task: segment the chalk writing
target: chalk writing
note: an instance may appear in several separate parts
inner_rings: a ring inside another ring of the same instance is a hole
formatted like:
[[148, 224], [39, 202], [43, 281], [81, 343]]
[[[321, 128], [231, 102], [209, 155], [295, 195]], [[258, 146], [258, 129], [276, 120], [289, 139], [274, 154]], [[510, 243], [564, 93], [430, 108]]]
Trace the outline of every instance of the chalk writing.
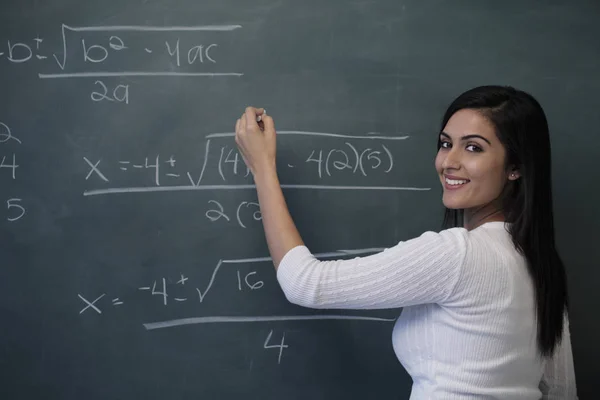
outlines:
[[[395, 169], [394, 157], [390, 144], [408, 138], [408, 136], [379, 136], [373, 135], [357, 136], [327, 133], [282, 130], [277, 132], [282, 141], [293, 137], [310, 136], [331, 139], [340, 139], [340, 145], [336, 147], [326, 146], [314, 147], [303, 154], [297, 151], [298, 159], [288, 160], [279, 167], [295, 171], [292, 176], [310, 180], [316, 183], [282, 183], [281, 188], [288, 189], [333, 190], [399, 190], [428, 191], [428, 187], [369, 185], [363, 184], [348, 186], [325, 184], [320, 182], [332, 179], [341, 174], [360, 177], [365, 180], [370, 179], [381, 179]], [[84, 196], [90, 196], [123, 193], [165, 192], [193, 190], [236, 190], [255, 189], [250, 172], [234, 144], [214, 145], [213, 140], [231, 140], [233, 133], [208, 134], [204, 149], [204, 157], [201, 162], [195, 161], [196, 165], [202, 164], [200, 168], [190, 168], [190, 164], [175, 163], [176, 159], [173, 155], [166, 161], [157, 155], [146, 158], [145, 162], [136, 164], [128, 159], [110, 163], [110, 174], [119, 173], [114, 169], [118, 165], [119, 171], [129, 171], [133, 164], [134, 168], [153, 168], [153, 185], [92, 189], [84, 191]], [[248, 209], [256, 208], [256, 204], [250, 202], [238, 205], [235, 215], [213, 199], [211, 203], [215, 206], [206, 212], [207, 218], [213, 222], [218, 220], [231, 221], [235, 218], [241, 227], [246, 226], [242, 214]], [[86, 180], [93, 176], [98, 180], [108, 182], [109, 175], [100, 171], [98, 157], [94, 163], [85, 158], [89, 168]], [[164, 174], [159, 166], [167, 163], [169, 172]], [[260, 213], [252, 212], [253, 220], [260, 221]], [[168, 181], [162, 182], [161, 177], [168, 177]]]
[[[62, 23], [61, 30], [61, 51], [45, 50], [46, 43], [43, 38], [35, 37], [22, 40], [12, 40], [0, 41], [0, 61], [4, 59], [11, 64], [20, 64], [38, 61], [44, 70], [58, 67], [61, 72], [38, 72], [39, 79], [131, 77], [239, 77], [244, 75], [240, 72], [216, 71], [212, 67], [205, 71], [186, 70], [190, 68], [198, 69], [204, 66], [217, 66], [220, 56], [228, 51], [227, 47], [217, 41], [213, 34], [230, 32], [242, 28], [242, 25], [170, 26], [94, 26], [72, 27]], [[102, 80], [95, 80], [89, 97], [95, 102], [105, 101], [117, 104], [129, 104], [129, 85], [121, 84], [111, 87]], [[157, 60], [164, 63], [158, 70], [148, 71], [143, 69], [145, 65], [155, 64]], [[69, 66], [82, 66], [90, 71], [69, 71]], [[104, 67], [117, 65], [118, 70], [108, 72]], [[165, 39], [166, 34], [184, 36], [173, 39]], [[144, 36], [144, 43], [137, 45], [140, 35]], [[128, 65], [137, 65], [133, 70], [127, 70]], [[183, 39], [192, 42], [184, 44]], [[211, 33], [210, 38], [202, 37]]]
[[16, 154], [14, 153], [13, 152], [11, 156], [2, 156], [2, 157], [0, 161], [0, 170], [3, 169], [8, 169], [11, 176], [13, 180], [16, 179], [16, 170], [19, 166], [16, 162]]
[[[238, 151], [233, 148], [229, 148], [226, 146], [221, 147], [220, 155], [218, 163], [218, 168], [219, 174], [224, 181], [226, 181], [224, 174], [226, 164], [231, 163], [232, 173], [237, 176], [238, 172], [238, 169], [241, 158]], [[244, 177], [248, 176], [250, 172], [246, 166]], [[225, 157], [223, 156], [227, 150], [227, 154]]]
[[0, 121], [0, 144], [5, 143], [11, 140], [19, 144], [22, 144], [21, 140], [14, 136], [12, 134], [10, 127], [4, 123]]
[[[210, 57], [209, 53], [212, 48], [218, 45], [213, 43], [207, 46], [203, 45], [197, 45], [190, 47], [187, 53], [187, 60], [188, 64], [192, 64], [196, 62], [203, 63], [207, 60], [213, 63], [217, 63], [214, 59]], [[167, 41], [165, 43], [166, 48], [169, 55], [175, 58], [177, 66], [181, 66], [180, 47], [180, 41], [178, 38], [176, 42], [173, 46]]]
[[[32, 46], [37, 52], [42, 41], [42, 39], [38, 38], [34, 38], [29, 44], [22, 42], [12, 42], [8, 39], [6, 43], [5, 52], [0, 53], [0, 56], [6, 54], [6, 58], [9, 62], [18, 64], [26, 62], [32, 59], [34, 55], [34, 50], [32, 50]], [[47, 56], [36, 54], [35, 53], [36, 59], [40, 60], [48, 58]]]
[[204, 291], [204, 292], [200, 291], [200, 289], [196, 288], [197, 294], [198, 292], [199, 301], [202, 302], [212, 287], [218, 272], [222, 264], [222, 261], [219, 261], [214, 269], [209, 282]]
[[79, 315], [80, 314], [84, 313], [87, 309], [90, 309], [95, 311], [99, 314], [101, 314], [102, 313], [100, 309], [95, 305], [99, 300], [105, 296], [105, 294], [103, 294], [99, 296], [94, 300], [90, 302], [80, 294], [78, 294], [78, 297], [87, 305], [79, 311]]
[[104, 181], [107, 182], [109, 181], [99, 169], [98, 166], [100, 164], [101, 160], [99, 160], [94, 163], [93, 163], [88, 159], [85, 157], [83, 157], [83, 160], [87, 163], [90, 168], [85, 178], [85, 180], [87, 180], [94, 174]]
[[22, 199], [18, 198], [11, 198], [6, 201], [7, 208], [8, 212], [7, 220], [10, 222], [18, 221], [20, 219], [25, 215], [26, 211], [22, 204]]
[[165, 278], [162, 278], [162, 291], [158, 290], [157, 292], [156, 287], [156, 281], [154, 281], [151, 293], [153, 294], [151, 295], [161, 295], [163, 298], [163, 304], [166, 305], [167, 305], [167, 296], [166, 287]]
[[[154, 26], [99, 26], [73, 27], [63, 24], [61, 29], [62, 43], [62, 52], [52, 54], [51, 59], [45, 54], [42, 48], [43, 39], [38, 37], [18, 42], [7, 40], [4, 51], [0, 51], [0, 56], [5, 55], [9, 62], [17, 64], [28, 62], [35, 59], [40, 60], [54, 60], [54, 65], [65, 71], [68, 65], [68, 58], [77, 57], [86, 64], [95, 65], [101, 65], [111, 59], [111, 55], [118, 53], [129, 53], [134, 57], [139, 57], [140, 51], [130, 45], [124, 35], [133, 32], [156, 36], [162, 33], [192, 33], [199, 36], [203, 32], [228, 32], [241, 28], [241, 25], [192, 26], [187, 27], [169, 26], [158, 27]], [[143, 45], [140, 50], [150, 57], [159, 57], [160, 49], [172, 58], [178, 67], [185, 63], [188, 65], [217, 64], [217, 51], [221, 46], [217, 43], [212, 42], [204, 43], [196, 43], [182, 48], [179, 38], [172, 41], [158, 39], [154, 46]], [[85, 77], [129, 76], [240, 76], [244, 74], [236, 72], [205, 72], [195, 73], [171, 71], [166, 70], [162, 72], [135, 71], [95, 72], [82, 72], [51, 74], [41, 73], [37, 75], [43, 79]], [[95, 37], [80, 37], [90, 32], [105, 33], [106, 37], [99, 39]], [[73, 49], [73, 43], [79, 44]]]
[[[252, 276], [256, 275], [258, 273], [255, 271], [251, 271], [253, 272], [248, 273], [244, 276], [243, 281], [244, 282], [246, 286], [244, 286], [248, 288], [251, 290], [256, 290], [261, 288], [264, 286], [264, 282], [259, 280], [253, 281], [253, 283], [250, 282]], [[243, 288], [241, 275], [240, 270], [237, 271], [238, 285], [238, 291], [242, 291]]]
[[288, 348], [288, 345], [285, 344], [285, 333], [282, 335], [280, 344], [269, 344], [270, 341], [273, 334], [273, 330], [271, 330], [268, 335], [264, 343], [263, 348], [266, 349], [278, 348], [279, 349], [278, 358], [278, 364], [282, 363], [281, 362], [281, 356], [282, 358], [284, 348]]
[[[383, 173], [389, 173], [392, 169], [394, 164], [392, 155], [388, 148], [383, 144], [379, 147], [383, 150], [381, 151], [369, 148], [359, 150], [353, 145], [348, 142], [343, 143], [350, 148], [351, 152], [340, 149], [315, 150], [314, 149], [304, 162], [315, 162], [319, 178], [323, 177], [324, 173], [332, 177], [332, 171], [339, 170], [337, 171], [349, 170], [353, 173], [360, 172], [363, 176], [367, 176], [368, 168], [375, 169], [382, 167], [382, 152], [386, 154], [384, 160], [388, 163]], [[365, 163], [369, 164], [365, 168]]]
[[[0, 177], [7, 176], [12, 181], [17, 180], [17, 170], [20, 166], [17, 162], [17, 154], [13, 152], [4, 153], [4, 149], [14, 147], [22, 144], [22, 141], [18, 137], [14, 136], [10, 127], [5, 123], [0, 120]], [[5, 200], [5, 217], [7, 221], [12, 222], [20, 220], [26, 213], [22, 198], [13, 197]], [[2, 170], [8, 173], [8, 175], [2, 174]]]
[[393, 318], [369, 317], [365, 316], [321, 314], [319, 315], [280, 315], [274, 316], [270, 315], [264, 316], [219, 316], [199, 317], [185, 318], [173, 320], [148, 323], [142, 324], [146, 330], [153, 330], [169, 328], [187, 325], [202, 324], [240, 323], [273, 322], [298, 321], [333, 320], [365, 321], [366, 322], [380, 322], [391, 323], [397, 321]]
[[[99, 64], [109, 60], [111, 55], [120, 52], [129, 52], [133, 55], [140, 55], [126, 41], [125, 35], [132, 32], [142, 33], [155, 36], [166, 32], [171, 33], [192, 33], [199, 36], [204, 32], [229, 32], [243, 27], [239, 25], [187, 26], [95, 26], [73, 27], [63, 24], [61, 28], [62, 43], [62, 53], [51, 53], [55, 64], [62, 70], [66, 69], [69, 56], [79, 56], [84, 63]], [[155, 50], [161, 47], [165, 53], [175, 58], [177, 66], [182, 66], [183, 60], [189, 64], [216, 63], [216, 51], [219, 46], [218, 43], [196, 43], [181, 50], [180, 39], [176, 39], [171, 42], [162, 40], [162, 47], [159, 40], [154, 47], [142, 46], [144, 53], [150, 55], [155, 54]], [[15, 41], [7, 40], [5, 46], [1, 48], [0, 56], [6, 55], [6, 59], [12, 63], [23, 63], [34, 59], [41, 60], [49, 59], [41, 47], [44, 40], [38, 37], [22, 41]], [[100, 39], [96, 36], [86, 38], [81, 35], [93, 32], [106, 34], [104, 38]], [[81, 53], [77, 50], [77, 46], [70, 51], [73, 42], [78, 43]]]
[[[353, 174], [359, 173], [366, 177], [373, 170], [379, 170], [384, 173], [388, 173], [393, 169], [394, 163], [393, 157], [389, 149], [383, 143], [377, 148], [360, 148], [348, 142], [344, 142], [348, 149], [335, 148], [313, 149], [308, 156], [304, 160], [305, 163], [314, 163], [319, 179], [326, 175], [330, 177], [337, 171], [342, 171], [347, 170]], [[225, 146], [220, 149], [220, 154], [217, 166], [220, 177], [223, 181], [227, 181], [225, 174], [239, 175], [243, 173], [244, 178], [248, 176], [250, 172], [247, 167], [242, 171], [239, 164], [244, 162], [236, 149]], [[287, 168], [294, 168], [296, 164], [287, 164]]]
[[113, 92], [109, 94], [109, 88], [101, 81], [97, 80], [94, 84], [100, 86], [100, 92], [92, 91], [90, 98], [95, 102], [105, 101], [122, 103], [129, 104], [129, 85], [120, 84], [115, 87], [110, 91]]
[[262, 221], [262, 215], [259, 208], [259, 203], [255, 202], [249, 202], [243, 201], [238, 205], [236, 212], [236, 218], [239, 225], [243, 228], [247, 228], [242, 221], [242, 209], [254, 208], [254, 211], [252, 211], [252, 219], [255, 221]]
[[[235, 259], [220, 259], [213, 268], [208, 282], [204, 285], [196, 285], [191, 282], [190, 278], [181, 273], [175, 278], [164, 276], [153, 280], [147, 285], [137, 287], [137, 292], [142, 293], [146, 292], [152, 297], [156, 297], [162, 306], [168, 306], [171, 298], [175, 301], [182, 302], [189, 300], [191, 294], [196, 294], [199, 303], [203, 303], [211, 291], [221, 270], [225, 266], [230, 266], [242, 264], [260, 264], [271, 269], [269, 256], [259, 258]], [[255, 270], [243, 273], [236, 267], [236, 275], [230, 277], [231, 286], [238, 292], [257, 292], [266, 285], [261, 274]], [[318, 253], [314, 256], [321, 258], [348, 256], [378, 252], [384, 250], [381, 248], [370, 248], [366, 249], [344, 250], [326, 253]], [[101, 301], [107, 293], [103, 293], [92, 301], [80, 294], [77, 295], [86, 306], [78, 312], [81, 314], [87, 311], [94, 311], [100, 315]], [[115, 294], [110, 302], [113, 306], [125, 304], [120, 294]], [[172, 296], [171, 291], [175, 292], [178, 297]]]
[[206, 212], [205, 215], [208, 219], [212, 222], [218, 221], [219, 219], [223, 218], [228, 221], [230, 221], [230, 219], [224, 212], [223, 206], [218, 202], [214, 200], [209, 200], [208, 202], [209, 204], [213, 204], [218, 208], [216, 209], [211, 209]]
[[[235, 210], [235, 218], [239, 226], [243, 228], [247, 228], [246, 224], [244, 223], [246, 211], [250, 208], [251, 220], [256, 221], [262, 221], [262, 216], [257, 202], [253, 202], [241, 201]], [[213, 206], [204, 214], [212, 223], [221, 219], [227, 221], [231, 221], [230, 217], [226, 214], [223, 206], [217, 200], [209, 200], [208, 204]]]
[[[149, 331], [187, 325], [199, 324], [246, 323], [273, 323], [291, 321], [312, 321], [341, 320], [386, 323], [395, 323], [395, 318], [372, 317], [357, 315], [315, 314], [311, 315], [292, 315], [216, 316], [190, 317], [156, 322], [144, 323], [144, 328]], [[172, 286], [180, 287], [193, 286], [188, 277], [180, 273], [176, 279], [170, 279], [163, 277], [152, 281], [151, 285], [139, 287], [137, 292], [147, 292], [153, 296], [157, 296], [162, 306], [167, 306], [170, 298], [179, 303], [188, 301], [188, 297], [171, 297], [168, 291], [175, 290]], [[103, 313], [103, 308], [108, 306], [119, 307], [126, 303], [119, 297], [107, 297], [107, 293], [84, 295], [78, 292], [77, 296], [81, 305], [78, 312], [82, 317], [91, 318]], [[219, 260], [212, 272], [209, 283], [202, 289], [195, 287], [200, 304], [204, 301], [211, 290], [221, 268], [228, 265], [251, 264], [263, 264], [269, 267], [272, 275], [271, 258], [266, 257], [258, 258], [236, 259], [225, 259]], [[265, 286], [265, 282], [260, 279], [257, 271], [242, 273], [240, 269], [236, 269], [236, 282], [237, 291], [251, 293], [259, 290]], [[261, 346], [266, 351], [276, 351], [277, 357], [277, 364], [281, 364], [284, 350], [290, 348], [286, 340], [286, 332], [276, 333], [275, 328], [270, 330]], [[371, 248], [367, 249], [339, 250], [334, 252], [314, 254], [319, 258], [325, 258], [347, 256], [355, 256], [361, 254], [380, 252], [384, 248]]]

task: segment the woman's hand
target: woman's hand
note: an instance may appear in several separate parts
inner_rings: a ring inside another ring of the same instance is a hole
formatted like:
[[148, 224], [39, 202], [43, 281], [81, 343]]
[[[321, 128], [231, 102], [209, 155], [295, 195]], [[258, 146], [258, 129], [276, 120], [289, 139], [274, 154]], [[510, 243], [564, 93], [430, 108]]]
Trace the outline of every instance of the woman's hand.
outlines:
[[[235, 140], [239, 150], [247, 166], [255, 177], [259, 174], [276, 168], [276, 133], [273, 119], [267, 115], [262, 108], [247, 107], [244, 114], [237, 120], [235, 130]], [[257, 122], [259, 115], [261, 120]]]

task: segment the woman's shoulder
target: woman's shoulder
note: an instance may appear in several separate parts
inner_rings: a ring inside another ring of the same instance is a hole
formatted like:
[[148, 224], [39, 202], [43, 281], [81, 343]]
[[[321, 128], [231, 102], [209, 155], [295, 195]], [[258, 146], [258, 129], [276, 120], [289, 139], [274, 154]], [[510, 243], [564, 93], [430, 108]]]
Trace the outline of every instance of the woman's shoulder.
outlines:
[[465, 244], [471, 244], [475, 245], [488, 243], [493, 246], [499, 244], [499, 242], [507, 243], [511, 243], [509, 228], [510, 224], [502, 221], [490, 221], [492, 222], [487, 222], [473, 229], [468, 229], [464, 227], [454, 227], [441, 230], [437, 232], [433, 231], [428, 231], [423, 233], [422, 236], [449, 238], [451, 237], [460, 238], [465, 241]]
[[510, 233], [510, 224], [502, 221], [491, 221], [483, 224], [473, 229], [468, 229], [461, 227], [450, 228], [439, 232], [442, 237], [460, 237], [464, 243], [467, 261], [469, 259], [479, 261], [485, 260], [490, 261], [494, 260], [499, 262], [504, 261], [513, 264], [520, 255], [515, 246]]
[[[491, 276], [492, 269], [501, 274], [510, 273], [521, 270], [524, 263], [523, 255], [515, 248], [509, 229], [510, 224], [499, 221], [488, 222], [470, 230], [463, 227], [457, 227], [449, 228], [438, 231], [426, 231], [415, 241], [419, 242], [424, 241], [441, 251], [453, 253], [461, 257], [461, 265], [465, 274], [487, 274]], [[482, 265], [487, 266], [482, 269]]]
[[501, 221], [491, 221], [483, 224], [474, 229], [470, 230], [464, 227], [456, 227], [446, 228], [438, 231], [434, 230], [429, 230], [425, 231], [418, 236], [408, 241], [429, 241], [442, 243], [448, 241], [454, 242], [462, 246], [468, 246], [470, 242], [474, 244], [481, 243], [499, 241], [506, 241], [507, 238], [510, 239], [509, 228], [509, 224]]
[[[529, 292], [529, 283], [525, 257], [516, 249], [509, 231], [510, 225], [503, 222], [489, 222], [471, 230], [458, 230], [465, 236], [466, 248], [462, 269], [462, 273], [458, 287], [462, 287], [463, 296], [476, 298], [482, 301], [504, 298], [516, 290], [521, 293]], [[489, 295], [482, 296], [483, 292]], [[462, 291], [458, 289], [457, 294]]]

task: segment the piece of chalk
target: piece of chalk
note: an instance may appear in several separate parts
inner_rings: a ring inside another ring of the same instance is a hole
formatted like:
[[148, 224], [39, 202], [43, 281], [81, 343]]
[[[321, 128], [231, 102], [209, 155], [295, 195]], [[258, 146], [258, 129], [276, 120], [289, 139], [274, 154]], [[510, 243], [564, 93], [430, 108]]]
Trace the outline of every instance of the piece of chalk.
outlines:
[[262, 115], [256, 117], [256, 121], [259, 122], [262, 120], [262, 116], [263, 115], [266, 115], [266, 110], [264, 110]]

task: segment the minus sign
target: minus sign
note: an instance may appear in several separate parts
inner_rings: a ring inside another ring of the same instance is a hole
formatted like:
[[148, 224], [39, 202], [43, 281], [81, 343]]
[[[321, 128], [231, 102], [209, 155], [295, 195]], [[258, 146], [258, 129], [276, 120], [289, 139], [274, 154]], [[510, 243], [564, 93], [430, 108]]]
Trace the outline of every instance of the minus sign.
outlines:
[[288, 167], [293, 168], [294, 168], [294, 165], [288, 164], [287, 163]]
[[152, 50], [151, 50], [147, 48], [145, 48], [145, 51], [148, 53], [152, 53]]

